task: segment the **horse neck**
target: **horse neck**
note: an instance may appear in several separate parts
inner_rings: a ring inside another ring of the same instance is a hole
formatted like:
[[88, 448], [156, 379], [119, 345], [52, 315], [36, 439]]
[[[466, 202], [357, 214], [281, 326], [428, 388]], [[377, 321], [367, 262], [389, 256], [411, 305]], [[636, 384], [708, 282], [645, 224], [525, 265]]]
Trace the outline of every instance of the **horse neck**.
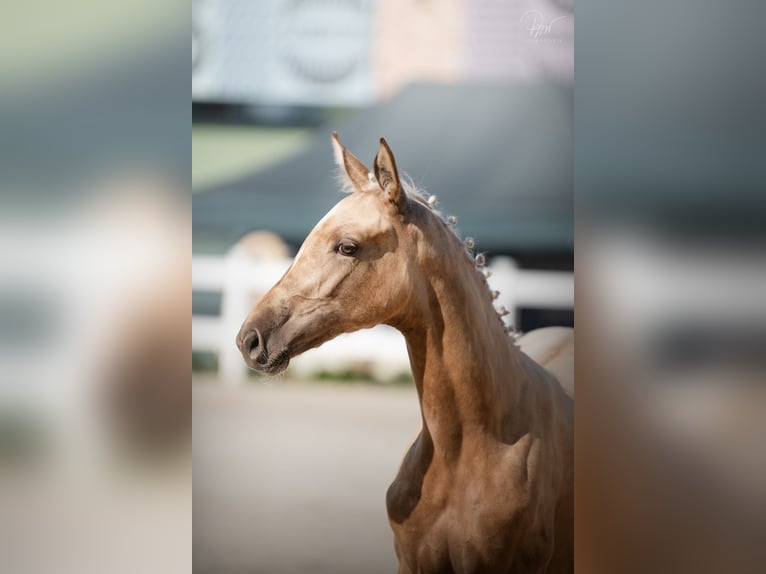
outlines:
[[423, 273], [423, 288], [417, 304], [412, 304], [407, 325], [401, 329], [405, 336], [422, 412], [424, 440], [432, 441], [435, 450], [448, 459], [458, 456], [465, 441], [493, 436], [501, 440], [507, 440], [509, 415], [523, 426], [521, 414], [512, 412], [520, 406], [521, 387], [525, 384], [523, 355], [508, 338], [493, 306], [490, 293], [483, 278], [463, 251], [459, 241], [448, 231], [449, 236], [433, 244], [446, 246], [438, 257], [432, 258]]

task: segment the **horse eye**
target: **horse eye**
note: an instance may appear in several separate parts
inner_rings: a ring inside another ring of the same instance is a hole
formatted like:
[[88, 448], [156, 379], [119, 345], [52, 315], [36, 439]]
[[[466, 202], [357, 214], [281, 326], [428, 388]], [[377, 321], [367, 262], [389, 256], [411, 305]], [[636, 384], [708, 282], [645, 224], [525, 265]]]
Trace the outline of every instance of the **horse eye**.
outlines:
[[337, 245], [336, 250], [339, 254], [346, 256], [353, 256], [356, 252], [358, 248], [356, 244], [347, 241], [343, 241]]

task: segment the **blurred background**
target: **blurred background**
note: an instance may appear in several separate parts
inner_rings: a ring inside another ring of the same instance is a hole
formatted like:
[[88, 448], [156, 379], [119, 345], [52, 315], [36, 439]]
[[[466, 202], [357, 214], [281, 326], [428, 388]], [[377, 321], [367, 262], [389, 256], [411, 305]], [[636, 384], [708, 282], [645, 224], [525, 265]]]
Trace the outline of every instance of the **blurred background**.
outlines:
[[191, 568], [191, 418], [189, 329], [191, 226], [191, 166], [188, 38], [191, 31], [188, 5], [178, 2], [99, 3], [89, 0], [3, 4], [0, 26], [0, 439], [0, 570], [13, 573], [188, 572]]
[[585, 0], [577, 4], [575, 128], [574, 151], [575, 165], [577, 266], [576, 535], [578, 572], [761, 573], [766, 563], [762, 532], [766, 532], [766, 315], [766, 179], [763, 167], [766, 156], [766, 77], [760, 72], [766, 4], [745, 0], [723, 3], [707, 0], [618, 4]]
[[249, 375], [233, 339], [253, 304], [278, 280], [314, 224], [340, 199], [330, 137], [336, 130], [347, 147], [369, 166], [383, 136], [391, 144], [400, 170], [437, 199], [442, 213], [456, 216], [461, 235], [475, 237], [477, 250], [486, 253], [493, 273], [489, 283], [501, 292], [499, 303], [514, 311], [508, 321], [522, 330], [573, 323], [573, 4], [567, 0], [475, 1], [272, 0], [261, 2], [202, 0], [193, 2], [193, 198], [194, 502], [194, 566], [200, 572], [392, 572], [397, 566], [385, 509], [385, 492], [420, 425], [420, 415], [403, 336], [386, 326], [342, 336], [292, 361], [286, 375], [275, 380]]

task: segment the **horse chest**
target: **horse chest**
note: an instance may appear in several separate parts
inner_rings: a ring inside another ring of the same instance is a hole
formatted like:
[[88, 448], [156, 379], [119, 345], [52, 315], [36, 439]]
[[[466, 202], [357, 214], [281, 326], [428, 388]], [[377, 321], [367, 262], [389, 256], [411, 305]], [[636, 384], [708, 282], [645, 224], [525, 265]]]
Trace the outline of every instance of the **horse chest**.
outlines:
[[388, 504], [390, 521], [394, 532], [396, 549], [401, 565], [400, 572], [505, 572], [509, 571], [528, 572], [544, 571], [537, 566], [546, 562], [551, 550], [551, 540], [543, 531], [531, 545], [529, 535], [541, 530], [536, 510], [530, 509], [528, 493], [516, 477], [516, 469], [490, 460], [488, 466], [502, 472], [489, 473], [483, 463], [452, 470], [434, 464], [422, 477], [404, 467], [389, 491]]

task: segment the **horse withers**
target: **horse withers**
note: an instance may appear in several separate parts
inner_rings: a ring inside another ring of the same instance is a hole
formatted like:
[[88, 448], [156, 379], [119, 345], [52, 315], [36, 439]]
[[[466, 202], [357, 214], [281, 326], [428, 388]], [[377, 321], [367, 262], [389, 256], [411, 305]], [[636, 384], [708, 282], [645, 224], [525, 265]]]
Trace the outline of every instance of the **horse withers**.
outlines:
[[349, 193], [311, 230], [288, 271], [249, 313], [236, 339], [247, 365], [263, 373], [278, 374], [287, 367], [290, 359], [339, 335], [380, 324], [391, 325], [404, 334], [422, 413], [422, 430], [408, 451], [385, 497], [400, 573], [473, 572], [561, 573], [573, 571], [573, 330], [553, 327], [530, 332], [516, 340], [495, 310], [480, 257], [474, 257], [426, 197], [400, 179], [392, 151], [382, 138], [372, 173], [333, 136], [335, 155]]

